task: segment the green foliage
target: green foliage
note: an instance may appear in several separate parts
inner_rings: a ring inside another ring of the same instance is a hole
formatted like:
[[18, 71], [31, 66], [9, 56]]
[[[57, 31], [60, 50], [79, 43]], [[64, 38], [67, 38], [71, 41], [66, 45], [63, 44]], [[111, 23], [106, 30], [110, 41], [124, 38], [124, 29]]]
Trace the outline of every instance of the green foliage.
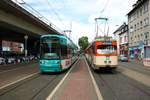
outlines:
[[86, 36], [84, 36], [80, 38], [79, 37], [78, 44], [79, 45], [81, 50], [85, 50], [89, 44], [88, 39], [88, 37]]

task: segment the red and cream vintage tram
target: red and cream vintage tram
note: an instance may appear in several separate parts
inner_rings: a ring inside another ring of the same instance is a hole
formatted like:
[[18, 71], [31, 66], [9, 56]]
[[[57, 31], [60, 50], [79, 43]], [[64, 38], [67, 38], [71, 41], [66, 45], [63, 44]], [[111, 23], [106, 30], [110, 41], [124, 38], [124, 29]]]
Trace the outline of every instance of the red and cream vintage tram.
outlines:
[[112, 69], [117, 67], [118, 63], [117, 47], [117, 41], [109, 37], [99, 37], [95, 39], [88, 47], [85, 51], [85, 53], [86, 57], [94, 69], [98, 69], [102, 68], [107, 67]]

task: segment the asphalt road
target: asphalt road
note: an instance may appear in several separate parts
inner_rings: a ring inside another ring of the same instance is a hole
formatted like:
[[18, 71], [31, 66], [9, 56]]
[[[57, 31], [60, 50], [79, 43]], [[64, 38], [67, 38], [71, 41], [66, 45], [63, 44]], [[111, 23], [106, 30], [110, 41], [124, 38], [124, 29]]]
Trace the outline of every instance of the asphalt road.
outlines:
[[147, 67], [141, 64], [139, 64], [135, 62], [119, 62], [120, 67], [121, 66], [125, 66], [123, 67], [136, 71], [140, 73], [146, 74], [150, 76], [150, 67]]
[[[0, 100], [45, 100], [53, 90], [56, 86], [62, 79], [65, 75], [66, 75], [67, 71], [60, 73], [44, 74], [40, 74], [38, 69], [38, 65], [35, 61], [35, 63], [17, 65], [17, 66], [13, 65], [13, 67], [7, 66], [9, 67], [0, 67]], [[112, 71], [108, 70], [104, 70], [96, 71], [96, 72], [91, 69], [93, 75], [103, 98], [103, 100], [150, 100], [150, 86], [146, 85], [139, 81], [140, 77], [131, 77], [123, 73], [128, 72], [124, 70], [127, 69], [131, 71], [130, 75], [132, 75], [132, 71], [136, 71], [138, 73], [142, 74], [145, 78], [147, 80], [149, 79], [149, 74], [150, 70], [140, 65], [133, 64], [124, 62], [126, 63], [120, 63], [119, 66], [122, 66]], [[16, 81], [17, 82], [13, 84], [9, 84], [14, 82]], [[82, 64], [78, 64], [79, 67]], [[145, 81], [145, 82], [149, 82], [150, 81]], [[138, 79], [133, 79], [136, 78]]]
[[[10, 70], [5, 70], [5, 71], [0, 73], [1, 87], [7, 84], [3, 84], [7, 82], [9, 83], [11, 83], [7, 81], [13, 80], [11, 81], [21, 80], [19, 79], [28, 76], [31, 74], [33, 76], [31, 76], [20, 81], [15, 83], [16, 84], [8, 85], [7, 87], [0, 89], [0, 100], [42, 100], [46, 99], [46, 98], [51, 92], [59, 82], [64, 76], [65, 75], [67, 71], [66, 71], [62, 73], [55, 73], [47, 74], [49, 73], [44, 74], [40, 74], [38, 70], [37, 63], [31, 63], [33, 64], [27, 64], [22, 66], [24, 67], [19, 66], [14, 68]], [[32, 74], [34, 73], [37, 73], [33, 75]], [[18, 78], [15, 78], [16, 77]]]
[[0, 69], [1, 70], [0, 73], [0, 89], [1, 89], [9, 85], [10, 84], [11, 84], [19, 80], [21, 80], [26, 77], [30, 75], [36, 74], [39, 73], [38, 66], [39, 65], [35, 62], [33, 63], [29, 63], [25, 64], [27, 63], [22, 64], [18, 64], [12, 65], [12, 68], [10, 65], [6, 66], [1, 66]]
[[[96, 72], [92, 70], [92, 72], [94, 76], [100, 91], [102, 95], [104, 100], [150, 100], [150, 87], [147, 86], [135, 80], [134, 79], [127, 76], [122, 73], [123, 69], [118, 68], [118, 69], [112, 71], [108, 70], [104, 70], [96, 71]], [[132, 64], [120, 64], [120, 66], [124, 65], [126, 66], [133, 67], [135, 67], [130, 65]], [[146, 76], [148, 71], [142, 71], [142, 73], [146, 72]]]

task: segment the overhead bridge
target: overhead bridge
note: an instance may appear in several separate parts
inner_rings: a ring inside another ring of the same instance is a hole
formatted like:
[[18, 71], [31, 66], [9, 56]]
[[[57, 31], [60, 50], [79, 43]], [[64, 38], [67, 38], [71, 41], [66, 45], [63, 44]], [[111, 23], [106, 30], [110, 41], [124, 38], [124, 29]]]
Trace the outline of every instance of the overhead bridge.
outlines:
[[27, 34], [31, 35], [30, 34], [36, 35], [51, 34], [59, 34], [59, 32], [51, 27], [52, 26], [48, 25], [35, 16], [18, 5], [17, 4], [10, 0], [0, 0], [0, 24], [3, 28], [3, 26], [11, 29], [21, 33]]
[[13, 1], [11, 0], [0, 0], [0, 52], [4, 51], [3, 50], [2, 42], [3, 40], [10, 41], [20, 42], [24, 44], [26, 36], [28, 37], [28, 51], [37, 51], [32, 49], [35, 48], [33, 45], [38, 43], [34, 43], [39, 41], [39, 39], [40, 35], [51, 34], [61, 34], [60, 30], [55, 29], [50, 22], [50, 24], [48, 24], [46, 23], [32, 13], [28, 11]]

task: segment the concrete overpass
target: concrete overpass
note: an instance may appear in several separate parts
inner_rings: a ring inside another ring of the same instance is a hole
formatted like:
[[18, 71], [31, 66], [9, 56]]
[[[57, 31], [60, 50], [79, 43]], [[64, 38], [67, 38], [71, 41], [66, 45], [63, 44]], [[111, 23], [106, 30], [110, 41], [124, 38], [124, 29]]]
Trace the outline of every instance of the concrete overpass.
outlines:
[[23, 8], [12, 1], [10, 0], [0, 0], [0, 51], [2, 51], [2, 40], [15, 41], [20, 42], [24, 44], [25, 43], [25, 39], [24, 36], [28, 35], [28, 43], [27, 41], [28, 47], [28, 51], [36, 52], [35, 46], [32, 45], [36, 44], [34, 43], [39, 41], [39, 39], [40, 35], [49, 34], [62, 34], [55, 29], [51, 27], [52, 26], [45, 23]]
[[10, 0], [0, 0], [0, 26], [2, 27], [11, 28], [9, 29], [14, 30], [20, 33], [22, 33], [30, 35], [32, 34], [33, 35], [51, 34], [59, 34], [59, 32], [51, 27], [34, 16], [30, 13], [28, 12], [24, 9]]

